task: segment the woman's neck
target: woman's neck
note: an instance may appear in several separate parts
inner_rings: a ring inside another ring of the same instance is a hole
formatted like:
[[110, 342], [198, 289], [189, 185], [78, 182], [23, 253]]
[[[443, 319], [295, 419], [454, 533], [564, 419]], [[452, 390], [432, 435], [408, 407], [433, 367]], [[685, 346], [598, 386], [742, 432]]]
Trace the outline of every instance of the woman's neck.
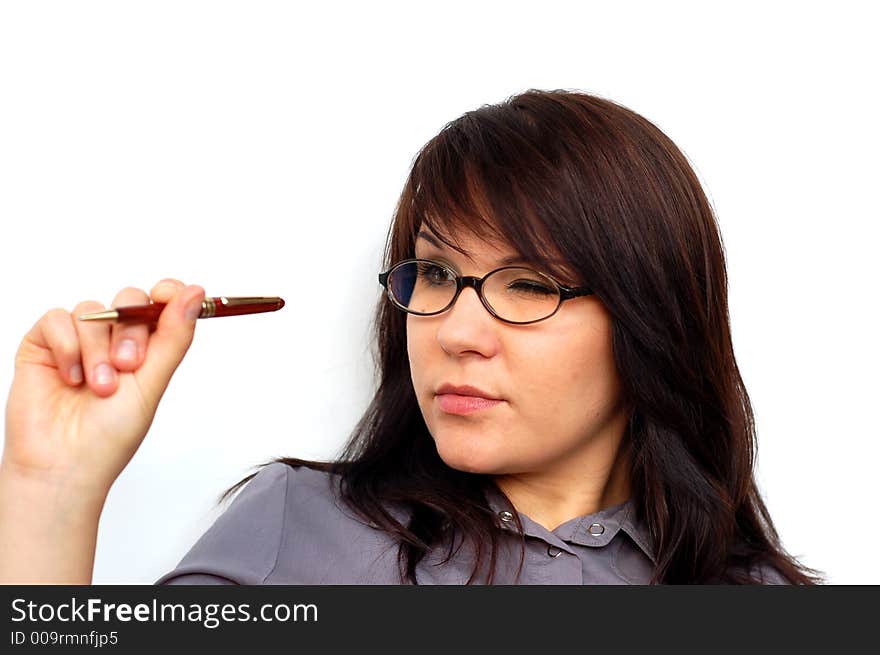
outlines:
[[594, 513], [602, 509], [623, 503], [629, 499], [631, 492], [630, 475], [631, 449], [618, 438], [609, 442], [598, 441], [578, 457], [567, 459], [562, 465], [549, 470], [492, 476], [498, 487], [506, 495], [517, 510], [526, 515], [532, 520], [550, 530], [574, 518]]

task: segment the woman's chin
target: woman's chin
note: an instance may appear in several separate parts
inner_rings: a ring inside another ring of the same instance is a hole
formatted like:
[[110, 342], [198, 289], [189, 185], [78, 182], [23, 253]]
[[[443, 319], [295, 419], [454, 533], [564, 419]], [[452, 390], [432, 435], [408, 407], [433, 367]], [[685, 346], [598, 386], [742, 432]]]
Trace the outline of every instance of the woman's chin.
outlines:
[[503, 472], [504, 466], [503, 453], [495, 448], [480, 447], [472, 443], [468, 444], [439, 442], [435, 441], [438, 453], [442, 460], [450, 467], [460, 471], [477, 474], [495, 474]]

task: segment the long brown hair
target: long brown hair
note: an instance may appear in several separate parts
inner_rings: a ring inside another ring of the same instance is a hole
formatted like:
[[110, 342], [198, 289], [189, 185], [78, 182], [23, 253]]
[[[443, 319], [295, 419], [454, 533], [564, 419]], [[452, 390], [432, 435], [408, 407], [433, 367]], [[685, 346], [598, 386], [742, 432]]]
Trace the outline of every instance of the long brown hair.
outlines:
[[[819, 572], [804, 566], [784, 550], [754, 478], [756, 438], [752, 408], [734, 356], [729, 323], [724, 249], [714, 214], [686, 157], [661, 130], [642, 116], [612, 101], [581, 92], [529, 90], [497, 104], [482, 106], [445, 125], [417, 154], [397, 205], [386, 244], [384, 268], [413, 255], [417, 230], [424, 224], [448, 246], [460, 251], [455, 238], [463, 232], [508, 243], [521, 256], [536, 261], [561, 254], [566, 270], [545, 269], [565, 280], [590, 286], [612, 316], [613, 351], [630, 417], [626, 438], [631, 448], [632, 498], [653, 539], [657, 558], [652, 583], [752, 583], [759, 567], [772, 567], [792, 583], [811, 584], [823, 581]], [[468, 583], [475, 581], [485, 561], [490, 584], [494, 578], [499, 534], [484, 495], [490, 477], [453, 470], [441, 460], [423, 419], [411, 381], [406, 344], [406, 315], [382, 298], [375, 316], [378, 391], [335, 462], [313, 462], [290, 457], [273, 460], [338, 473], [342, 497], [351, 508], [398, 539], [401, 581], [416, 583], [416, 564], [441, 542], [449, 526], [473, 544], [478, 558]], [[391, 503], [411, 509], [409, 523], [401, 524], [386, 510]], [[254, 475], [227, 490], [224, 498]]]

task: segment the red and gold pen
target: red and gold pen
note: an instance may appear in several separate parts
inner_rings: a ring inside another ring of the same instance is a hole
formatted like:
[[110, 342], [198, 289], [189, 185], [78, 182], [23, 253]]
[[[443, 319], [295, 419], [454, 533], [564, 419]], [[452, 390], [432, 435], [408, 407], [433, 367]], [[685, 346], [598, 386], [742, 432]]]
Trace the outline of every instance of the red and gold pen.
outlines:
[[[198, 318], [208, 318], [249, 314], [276, 311], [284, 306], [284, 300], [278, 297], [206, 297], [202, 304], [202, 310]], [[77, 318], [82, 321], [112, 321], [124, 323], [146, 323], [157, 322], [166, 303], [151, 303], [146, 305], [118, 307], [103, 311], [83, 314]]]

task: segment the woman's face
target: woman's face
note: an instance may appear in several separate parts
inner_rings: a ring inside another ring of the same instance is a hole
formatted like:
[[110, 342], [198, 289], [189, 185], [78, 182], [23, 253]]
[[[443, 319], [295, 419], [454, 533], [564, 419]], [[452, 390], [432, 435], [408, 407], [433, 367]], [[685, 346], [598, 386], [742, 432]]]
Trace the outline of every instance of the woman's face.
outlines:
[[[615, 452], [627, 420], [620, 406], [619, 382], [613, 359], [610, 318], [603, 304], [593, 295], [564, 301], [555, 316], [529, 325], [506, 324], [490, 315], [472, 288], [464, 288], [451, 309], [434, 316], [407, 315], [407, 346], [413, 384], [421, 411], [441, 457], [452, 468], [468, 472], [490, 474], [558, 472], [576, 474], [595, 467], [597, 452]], [[459, 243], [474, 261], [446, 247], [424, 227], [415, 245], [415, 257], [433, 259], [452, 265], [459, 275], [481, 276], [503, 265], [500, 260], [515, 254], [511, 249], [461, 237]], [[447, 411], [437, 392], [442, 384], [474, 386], [503, 401], [466, 415]]]

